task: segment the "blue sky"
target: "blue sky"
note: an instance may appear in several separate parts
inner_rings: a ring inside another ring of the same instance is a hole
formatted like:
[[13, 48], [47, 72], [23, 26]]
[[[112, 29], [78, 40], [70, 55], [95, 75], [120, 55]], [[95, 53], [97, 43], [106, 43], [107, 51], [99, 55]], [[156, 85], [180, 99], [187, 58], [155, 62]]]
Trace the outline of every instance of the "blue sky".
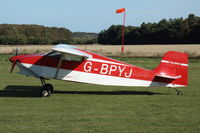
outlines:
[[122, 24], [123, 14], [116, 14], [115, 10], [119, 8], [126, 8], [127, 12], [126, 19], [126, 25], [139, 26], [143, 22], [157, 22], [165, 17], [166, 19], [173, 18], [181, 18], [179, 17], [187, 18], [188, 14], [193, 13], [198, 16], [200, 16], [200, 0], [0, 0], [0, 6], [1, 4], [0, 13], [0, 24], [6, 23], [11, 24], [37, 24], [46, 26], [63, 27], [67, 28], [73, 32], [77, 31], [84, 32], [98, 32], [109, 27], [113, 24]]

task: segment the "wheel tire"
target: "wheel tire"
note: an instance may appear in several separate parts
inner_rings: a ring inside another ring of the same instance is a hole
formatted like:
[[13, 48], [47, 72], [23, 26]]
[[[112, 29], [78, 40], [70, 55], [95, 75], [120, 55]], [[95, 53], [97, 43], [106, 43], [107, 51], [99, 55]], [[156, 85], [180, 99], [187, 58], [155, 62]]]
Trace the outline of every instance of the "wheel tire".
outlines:
[[53, 86], [50, 84], [45, 84], [44, 86], [51, 91], [49, 92], [52, 93], [53, 93]]
[[40, 92], [41, 96], [42, 97], [49, 97], [51, 94], [53, 90], [53, 86], [50, 84], [45, 84], [41, 90], [41, 94]]
[[42, 97], [49, 97], [50, 96], [50, 92], [46, 89], [41, 89], [41, 94], [40, 92], [41, 96]]

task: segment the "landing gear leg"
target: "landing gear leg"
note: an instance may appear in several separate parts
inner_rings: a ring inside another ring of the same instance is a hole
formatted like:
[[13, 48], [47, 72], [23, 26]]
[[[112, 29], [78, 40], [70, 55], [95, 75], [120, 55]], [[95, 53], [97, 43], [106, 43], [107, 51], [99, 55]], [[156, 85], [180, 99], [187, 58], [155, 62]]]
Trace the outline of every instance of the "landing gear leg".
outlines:
[[178, 95], [182, 95], [182, 91], [181, 91], [176, 88], [172, 88], [176, 90], [177, 94]]
[[43, 97], [49, 97], [53, 91], [53, 86], [50, 84], [46, 84], [45, 80], [42, 76], [40, 79], [42, 84], [42, 88], [40, 92], [40, 96]]
[[46, 83], [45, 80], [43, 77], [42, 77], [40, 77], [40, 79], [43, 87]]

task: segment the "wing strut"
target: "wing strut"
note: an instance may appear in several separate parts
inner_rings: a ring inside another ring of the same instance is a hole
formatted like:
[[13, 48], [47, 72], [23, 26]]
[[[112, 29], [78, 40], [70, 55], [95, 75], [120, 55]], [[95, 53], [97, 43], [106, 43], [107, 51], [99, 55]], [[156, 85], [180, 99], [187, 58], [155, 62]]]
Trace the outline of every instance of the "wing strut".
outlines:
[[62, 63], [62, 58], [63, 60], [64, 53], [61, 53], [61, 56], [59, 60], [59, 63], [58, 63], [55, 75], [55, 80], [57, 77]]

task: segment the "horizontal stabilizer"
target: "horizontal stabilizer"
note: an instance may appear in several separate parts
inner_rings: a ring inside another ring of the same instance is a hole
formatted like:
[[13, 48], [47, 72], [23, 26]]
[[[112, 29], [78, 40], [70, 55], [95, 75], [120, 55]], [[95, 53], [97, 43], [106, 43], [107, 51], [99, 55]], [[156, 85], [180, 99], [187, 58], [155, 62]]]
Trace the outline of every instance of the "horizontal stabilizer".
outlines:
[[181, 75], [174, 76], [162, 75], [157, 75], [155, 76], [165, 78], [174, 79], [178, 79], [182, 77]]

